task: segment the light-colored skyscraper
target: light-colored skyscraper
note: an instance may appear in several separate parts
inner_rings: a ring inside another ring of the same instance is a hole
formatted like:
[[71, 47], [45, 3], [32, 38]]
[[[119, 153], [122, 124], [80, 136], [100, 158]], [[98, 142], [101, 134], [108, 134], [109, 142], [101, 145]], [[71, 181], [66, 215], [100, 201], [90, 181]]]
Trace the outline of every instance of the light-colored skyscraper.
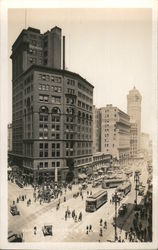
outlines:
[[141, 105], [142, 97], [138, 90], [134, 87], [131, 91], [130, 89], [128, 96], [127, 94], [127, 112], [130, 117], [130, 120], [135, 121], [135, 122], [137, 125], [137, 154], [140, 150], [141, 134]]
[[129, 159], [130, 155], [130, 117], [125, 113], [118, 108], [114, 107], [110, 104], [100, 109], [101, 115], [101, 151], [107, 154], [110, 154], [116, 159], [123, 163], [124, 161]]

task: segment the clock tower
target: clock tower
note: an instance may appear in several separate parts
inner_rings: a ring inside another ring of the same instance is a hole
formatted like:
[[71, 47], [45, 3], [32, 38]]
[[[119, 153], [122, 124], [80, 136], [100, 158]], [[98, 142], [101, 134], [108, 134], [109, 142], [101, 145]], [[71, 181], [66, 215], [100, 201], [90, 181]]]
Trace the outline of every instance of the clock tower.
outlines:
[[140, 148], [141, 132], [141, 105], [142, 97], [138, 90], [134, 87], [131, 91], [130, 89], [128, 96], [127, 94], [127, 112], [130, 117], [130, 121], [131, 120], [135, 122], [137, 126], [137, 153], [139, 152]]

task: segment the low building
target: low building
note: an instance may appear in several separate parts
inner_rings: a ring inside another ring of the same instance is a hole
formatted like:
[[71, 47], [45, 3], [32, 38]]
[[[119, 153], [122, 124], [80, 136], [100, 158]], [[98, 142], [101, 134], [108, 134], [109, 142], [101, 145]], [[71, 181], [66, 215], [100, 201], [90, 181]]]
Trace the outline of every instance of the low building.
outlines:
[[110, 154], [106, 154], [102, 152], [96, 152], [93, 156], [93, 172], [98, 171], [106, 172], [107, 169], [111, 166], [112, 160], [112, 156]]

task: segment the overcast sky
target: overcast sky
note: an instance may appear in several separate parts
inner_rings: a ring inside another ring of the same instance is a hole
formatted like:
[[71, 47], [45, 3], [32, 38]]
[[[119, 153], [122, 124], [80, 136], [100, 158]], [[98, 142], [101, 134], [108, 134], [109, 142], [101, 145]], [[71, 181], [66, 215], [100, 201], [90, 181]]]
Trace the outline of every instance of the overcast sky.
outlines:
[[[151, 122], [153, 118], [152, 110], [154, 103], [154, 87], [152, 79], [152, 9], [101, 9], [27, 9], [27, 14], [25, 19], [25, 9], [10, 9], [8, 12], [8, 34], [9, 56], [11, 53], [11, 46], [23, 28], [31, 26], [40, 29], [41, 33], [45, 32], [55, 26], [59, 26], [62, 30], [62, 34], [66, 36], [66, 66], [68, 70], [75, 72], [87, 79], [90, 83], [94, 85], [94, 103], [97, 108], [112, 104], [127, 112], [127, 95], [130, 89], [134, 86], [139, 90], [142, 96], [142, 132], [152, 133], [152, 127]], [[10, 90], [11, 88], [11, 61], [9, 58], [9, 68]], [[11, 104], [10, 102], [9, 120], [11, 121]], [[11, 100], [11, 91], [10, 98]]]

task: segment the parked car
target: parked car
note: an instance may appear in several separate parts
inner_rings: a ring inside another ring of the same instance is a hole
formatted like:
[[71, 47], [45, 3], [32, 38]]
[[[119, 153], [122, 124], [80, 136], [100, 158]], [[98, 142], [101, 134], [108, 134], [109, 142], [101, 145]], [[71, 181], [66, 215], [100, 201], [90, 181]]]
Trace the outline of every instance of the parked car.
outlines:
[[23, 238], [22, 233], [14, 233], [13, 231], [9, 231], [8, 234], [8, 242], [23, 242]]
[[42, 227], [42, 231], [44, 235], [44, 236], [48, 236], [51, 235], [52, 236], [53, 235], [52, 226], [53, 225], [45, 225]]
[[88, 180], [87, 183], [90, 184], [93, 182], [90, 180]]

